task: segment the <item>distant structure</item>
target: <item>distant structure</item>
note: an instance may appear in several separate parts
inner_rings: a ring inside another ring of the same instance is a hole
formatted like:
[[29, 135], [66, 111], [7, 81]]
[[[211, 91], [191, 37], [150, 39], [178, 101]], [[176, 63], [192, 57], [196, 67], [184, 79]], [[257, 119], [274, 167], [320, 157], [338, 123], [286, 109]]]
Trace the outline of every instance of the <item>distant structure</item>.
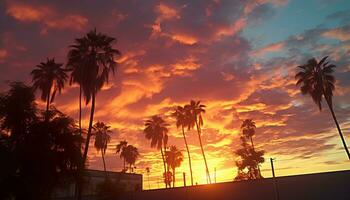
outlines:
[[[120, 184], [124, 186], [126, 191], [130, 192], [137, 191], [142, 191], [142, 175], [140, 174], [117, 172], [107, 171], [107, 176], [112, 180], [118, 180]], [[85, 184], [83, 188], [83, 196], [88, 197], [92, 197], [96, 196], [97, 190], [97, 186], [104, 181], [106, 177], [106, 173], [103, 171], [87, 169], [84, 175]], [[74, 199], [75, 191], [75, 182], [71, 182], [57, 188], [56, 189], [51, 199]]]

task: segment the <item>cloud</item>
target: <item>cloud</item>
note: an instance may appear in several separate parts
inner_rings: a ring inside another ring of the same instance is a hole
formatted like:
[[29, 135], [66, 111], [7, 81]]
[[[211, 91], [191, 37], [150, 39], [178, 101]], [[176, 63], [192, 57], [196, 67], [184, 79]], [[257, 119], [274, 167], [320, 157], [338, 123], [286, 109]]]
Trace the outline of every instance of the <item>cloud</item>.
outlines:
[[3, 49], [0, 49], [0, 63], [4, 62], [4, 61], [8, 55], [8, 54], [7, 50]]
[[10, 2], [7, 9], [6, 13], [14, 18], [18, 21], [28, 23], [33, 22], [37, 22], [42, 23], [44, 27], [41, 33], [47, 33], [47, 29], [53, 28], [54, 29], [68, 29], [78, 31], [83, 29], [88, 23], [88, 19], [83, 16], [76, 14], [67, 14], [63, 15], [54, 9], [49, 6], [39, 5], [32, 5], [21, 3], [16, 3]]
[[350, 26], [346, 26], [348, 27], [337, 28], [328, 30], [323, 33], [322, 32], [322, 36], [329, 38], [336, 39], [344, 42], [350, 40]]
[[282, 42], [277, 42], [279, 43], [275, 43], [267, 45], [259, 49], [254, 51], [253, 54], [253, 56], [262, 56], [266, 54], [266, 53], [273, 52], [278, 52], [282, 50], [284, 46], [284, 43]]

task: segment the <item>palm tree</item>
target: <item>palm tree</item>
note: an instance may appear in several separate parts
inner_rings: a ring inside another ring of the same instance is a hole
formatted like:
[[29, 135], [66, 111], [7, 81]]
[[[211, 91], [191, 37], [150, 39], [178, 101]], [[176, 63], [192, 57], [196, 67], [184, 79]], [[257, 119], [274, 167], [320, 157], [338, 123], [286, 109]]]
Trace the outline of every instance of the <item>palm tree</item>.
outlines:
[[149, 176], [150, 172], [150, 167], [146, 167], [147, 178], [148, 186], [149, 190], [150, 188]]
[[130, 173], [134, 172], [133, 171], [132, 165], [134, 165], [136, 161], [139, 156], [139, 153], [137, 148], [132, 145], [127, 145], [129, 146], [125, 147], [124, 152], [125, 150], [125, 158], [126, 162], [130, 165], [129, 166]]
[[[150, 140], [151, 142], [151, 146], [152, 148], [156, 147], [159, 151], [160, 150], [163, 162], [164, 170], [165, 175], [167, 171], [166, 164], [164, 154], [168, 140], [168, 134], [167, 136], [168, 130], [168, 125], [160, 116], [154, 115], [156, 116], [153, 116], [145, 122], [145, 127], [143, 131], [145, 135], [146, 139]], [[163, 151], [164, 148], [164, 153]], [[167, 183], [166, 186], [167, 188]]]
[[176, 124], [177, 128], [181, 127], [182, 132], [186, 148], [188, 156], [189, 161], [189, 165], [191, 180], [191, 185], [193, 185], [193, 174], [192, 169], [191, 158], [189, 149], [186, 137], [184, 130], [184, 127], [188, 126], [188, 124], [189, 120], [187, 114], [186, 116], [186, 111], [184, 107], [180, 106], [177, 106], [174, 113], [172, 114], [176, 119]]
[[209, 181], [210, 184], [211, 182], [210, 174], [206, 159], [202, 143], [201, 134], [201, 127], [203, 124], [202, 112], [203, 113], [205, 113], [205, 107], [207, 107], [199, 102], [201, 101], [197, 101], [191, 100], [190, 103], [191, 104], [185, 105], [185, 108], [189, 121], [187, 125], [188, 129], [190, 129], [196, 126], [197, 131], [200, 145], [203, 158], [205, 164], [207, 177]]
[[172, 145], [171, 147], [170, 145], [170, 150], [165, 152], [166, 161], [168, 165], [172, 170], [172, 171], [173, 179], [172, 177], [173, 183], [173, 187], [175, 187], [175, 169], [180, 166], [183, 160], [183, 155], [181, 151], [176, 148], [176, 146]]
[[102, 88], [105, 83], [108, 83], [110, 73], [114, 73], [117, 63], [115, 60], [116, 57], [121, 55], [120, 51], [112, 47], [113, 41], [114, 43], [116, 39], [100, 33], [96, 33], [96, 29], [86, 34], [84, 37], [76, 39], [74, 44], [70, 46], [70, 50], [68, 54], [68, 64], [67, 64], [72, 71], [71, 78], [72, 82], [79, 84], [87, 105], [91, 101], [91, 107], [89, 123], [83, 156], [82, 163], [84, 164], [86, 160], [89, 147], [95, 108], [95, 98], [98, 91]]
[[[262, 177], [259, 170], [259, 165], [265, 161], [264, 157], [264, 151], [257, 151], [250, 146], [246, 142], [246, 138], [244, 135], [241, 137], [242, 143], [242, 148], [235, 151], [236, 155], [240, 156], [240, 160], [236, 162], [236, 166], [238, 167], [238, 173], [235, 179], [236, 180], [253, 179], [257, 179], [262, 178]], [[244, 172], [244, 169], [247, 169], [247, 172]]]
[[125, 173], [126, 169], [126, 161], [125, 148], [127, 147], [128, 143], [125, 139], [124, 141], [120, 141], [120, 142], [116, 147], [116, 151], [117, 155], [118, 153], [120, 154], [120, 158], [123, 158], [123, 170]]
[[335, 123], [343, 145], [349, 159], [350, 161], [350, 154], [339, 124], [336, 117], [334, 112], [332, 103], [333, 91], [335, 88], [335, 79], [332, 74], [336, 66], [333, 64], [329, 64], [329, 61], [327, 61], [328, 56], [324, 57], [318, 62], [315, 58], [309, 59], [307, 63], [298, 67], [300, 68], [298, 72], [295, 77], [297, 80], [296, 86], [300, 86], [301, 93], [304, 95], [309, 94], [312, 98], [314, 102], [318, 105], [320, 112], [322, 109], [321, 101], [322, 103], [322, 97], [324, 97], [328, 106], [330, 110]]
[[46, 112], [48, 112], [50, 104], [51, 103], [53, 102], [57, 91], [60, 93], [64, 86], [64, 84], [68, 77], [65, 70], [62, 67], [63, 64], [55, 62], [54, 58], [50, 59], [48, 57], [46, 62], [42, 62], [31, 72], [33, 84], [33, 89], [36, 90], [41, 90], [41, 99], [46, 102]]
[[252, 137], [255, 135], [255, 130], [256, 126], [254, 121], [251, 119], [247, 119], [245, 120], [244, 120], [241, 126], [242, 132], [245, 137], [249, 139], [250, 139], [251, 144], [253, 149], [254, 149], [254, 145]]
[[103, 162], [104, 170], [107, 177], [107, 172], [106, 167], [105, 158], [104, 158], [109, 141], [110, 143], [111, 137], [109, 134], [113, 131], [110, 130], [110, 126], [108, 126], [104, 123], [102, 122], [98, 122], [94, 124], [92, 133], [95, 137], [95, 141], [94, 145], [96, 149], [98, 152], [101, 151], [101, 154]]

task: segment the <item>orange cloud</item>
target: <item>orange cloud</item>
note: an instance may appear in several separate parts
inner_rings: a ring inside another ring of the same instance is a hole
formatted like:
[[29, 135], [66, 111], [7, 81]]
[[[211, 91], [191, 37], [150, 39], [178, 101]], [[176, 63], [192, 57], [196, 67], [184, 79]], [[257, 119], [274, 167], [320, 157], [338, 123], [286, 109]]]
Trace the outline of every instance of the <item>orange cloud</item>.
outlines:
[[189, 36], [183, 35], [178, 34], [180, 35], [175, 35], [171, 36], [172, 39], [179, 42], [184, 44], [191, 45], [195, 44], [197, 41], [197, 39], [193, 37]]
[[18, 20], [24, 22], [35, 22], [43, 20], [46, 17], [53, 14], [53, 12], [49, 7], [43, 6], [35, 6], [35, 7], [30, 5], [20, 4], [14, 3], [16, 4], [10, 4], [6, 12], [13, 17]]
[[280, 51], [284, 48], [284, 44], [283, 42], [279, 42], [277, 43], [273, 43], [265, 46], [253, 52], [253, 55], [256, 56], [262, 56], [266, 54], [267, 53], [272, 52], [276, 52]]
[[330, 38], [335, 39], [342, 41], [346, 41], [350, 40], [350, 32], [349, 30], [345, 30], [340, 28], [335, 28], [337, 29], [332, 29], [327, 31], [322, 34], [322, 36]]
[[170, 6], [163, 4], [165, 3], [160, 3], [160, 4], [156, 6], [155, 10], [159, 15], [157, 19], [157, 22], [160, 22], [164, 20], [171, 19], [179, 19], [180, 17], [178, 11], [175, 9], [170, 7]]
[[19, 21], [24, 22], [39, 22], [43, 24], [44, 28], [40, 33], [46, 33], [48, 28], [62, 29], [81, 30], [87, 25], [88, 19], [80, 15], [74, 14], [66, 14], [64, 17], [60, 16], [59, 12], [47, 6], [42, 6], [38, 5], [34, 6], [25, 4], [13, 3], [9, 3], [6, 13], [14, 18]]

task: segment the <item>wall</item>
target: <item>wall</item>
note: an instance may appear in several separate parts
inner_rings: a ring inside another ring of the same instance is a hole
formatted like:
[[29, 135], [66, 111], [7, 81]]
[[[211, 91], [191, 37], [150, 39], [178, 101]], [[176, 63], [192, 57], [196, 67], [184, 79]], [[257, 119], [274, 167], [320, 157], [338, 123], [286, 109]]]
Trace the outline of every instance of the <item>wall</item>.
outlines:
[[[164, 189], [145, 191], [132, 193], [128, 193], [121, 199], [128, 200], [202, 200], [212, 200], [216, 199], [225, 200], [274, 200], [275, 198], [274, 180], [270, 178], [260, 180], [235, 182], [196, 186], [168, 189]], [[350, 200], [350, 171], [342, 171], [338, 172], [333, 172], [314, 174], [280, 177], [276, 178], [279, 194], [279, 200], [346, 200]]]

